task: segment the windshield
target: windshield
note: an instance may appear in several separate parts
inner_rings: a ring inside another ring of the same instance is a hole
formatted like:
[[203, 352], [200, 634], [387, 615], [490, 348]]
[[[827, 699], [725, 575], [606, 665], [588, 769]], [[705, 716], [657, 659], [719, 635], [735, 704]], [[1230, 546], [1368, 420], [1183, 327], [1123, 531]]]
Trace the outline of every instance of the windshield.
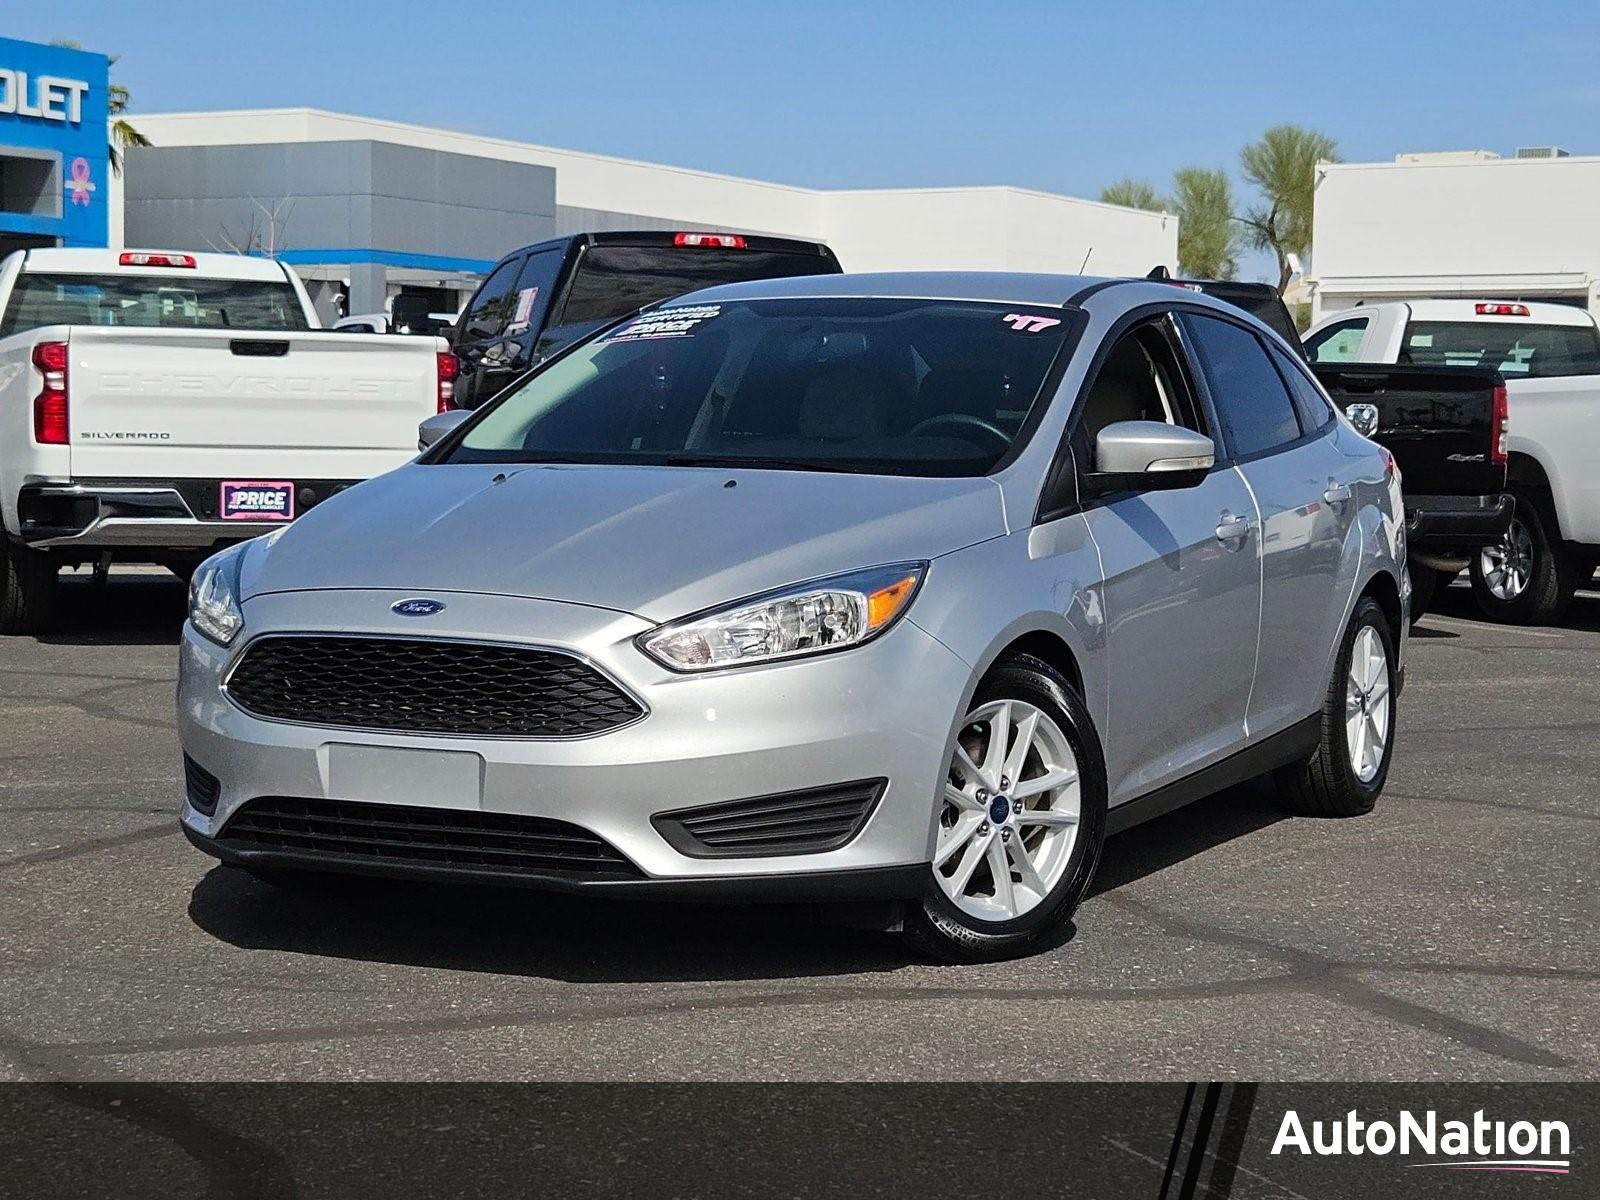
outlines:
[[991, 469], [1018, 436], [1064, 343], [1067, 326], [1062, 310], [948, 301], [808, 298], [677, 305], [642, 315], [580, 346], [502, 397], [466, 434], [446, 462], [526, 462], [551, 461], [747, 466], [918, 475], [977, 475]]
[[1447, 366], [1480, 366], [1497, 368], [1506, 378], [1549, 377], [1600, 374], [1600, 335], [1593, 326], [1528, 324], [1511, 321], [1414, 321], [1407, 328], [1400, 362], [1418, 365]]
[[254, 330], [299, 331], [309, 328], [297, 294], [287, 281], [229, 280], [168, 275], [24, 274], [19, 275], [0, 328], [0, 336], [53, 324], [126, 327], [215, 328]]

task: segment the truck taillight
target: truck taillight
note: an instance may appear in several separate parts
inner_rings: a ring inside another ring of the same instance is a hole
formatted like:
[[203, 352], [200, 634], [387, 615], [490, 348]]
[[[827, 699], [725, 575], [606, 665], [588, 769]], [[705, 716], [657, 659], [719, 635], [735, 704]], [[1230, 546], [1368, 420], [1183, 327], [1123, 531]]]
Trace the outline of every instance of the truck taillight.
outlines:
[[1506, 429], [1509, 422], [1508, 390], [1504, 384], [1495, 387], [1493, 394], [1491, 440], [1491, 462], [1496, 465], [1505, 465], [1508, 461], [1506, 441]]
[[679, 232], [674, 235], [674, 245], [680, 247], [695, 247], [741, 249], [746, 248], [746, 239], [738, 235], [691, 232]]
[[198, 264], [192, 255], [171, 253], [124, 252], [119, 255], [119, 266], [130, 266], [195, 269]]
[[39, 342], [32, 349], [32, 361], [43, 377], [43, 388], [34, 400], [34, 439], [41, 444], [64, 445], [68, 443], [69, 414], [68, 395], [68, 344], [64, 342]]
[[437, 411], [443, 413], [454, 408], [455, 383], [460, 373], [460, 362], [455, 354], [448, 352], [439, 352], [436, 356], [437, 384]]

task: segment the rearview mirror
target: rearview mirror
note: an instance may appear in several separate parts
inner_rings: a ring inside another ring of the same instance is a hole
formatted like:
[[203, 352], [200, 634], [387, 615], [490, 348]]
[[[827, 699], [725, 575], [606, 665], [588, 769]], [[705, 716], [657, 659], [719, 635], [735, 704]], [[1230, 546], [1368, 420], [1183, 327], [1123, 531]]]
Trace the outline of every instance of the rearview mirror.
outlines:
[[1095, 441], [1095, 474], [1106, 477], [1106, 483], [1115, 487], [1141, 490], [1188, 487], [1198, 483], [1215, 464], [1215, 446], [1211, 438], [1189, 429], [1156, 421], [1134, 420], [1113, 423], [1100, 430]]
[[453, 409], [436, 414], [422, 421], [418, 428], [418, 451], [425, 450], [440, 441], [472, 415], [471, 410]]

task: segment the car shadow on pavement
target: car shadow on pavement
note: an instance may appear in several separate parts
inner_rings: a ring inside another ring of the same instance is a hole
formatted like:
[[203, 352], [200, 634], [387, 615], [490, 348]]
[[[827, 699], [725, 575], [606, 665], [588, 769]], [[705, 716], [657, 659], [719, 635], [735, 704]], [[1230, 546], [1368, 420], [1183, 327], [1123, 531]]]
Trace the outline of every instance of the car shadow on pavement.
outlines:
[[894, 934], [848, 926], [840, 914], [812, 906], [675, 904], [562, 895], [524, 889], [406, 883], [350, 877], [309, 880], [303, 888], [280, 888], [257, 880], [240, 869], [218, 865], [197, 882], [189, 901], [189, 917], [205, 932], [234, 946], [364, 961], [554, 979], [569, 982], [697, 982], [839, 976], [900, 969], [916, 961]]
[[61, 581], [56, 619], [52, 629], [37, 638], [44, 645], [177, 645], [186, 613], [186, 586], [169, 572], [153, 570], [114, 575], [104, 583], [96, 583], [87, 571], [64, 573]]
[[[898, 970], [920, 962], [898, 936], [865, 926], [886, 910], [789, 905], [714, 905], [627, 901], [517, 889], [423, 884], [331, 876], [288, 889], [267, 884], [236, 868], [218, 865], [192, 889], [188, 915], [206, 934], [241, 948], [393, 964], [555, 979], [570, 982], [701, 982], [841, 976]], [[1135, 836], [1111, 838], [1101, 859], [1091, 896], [1115, 890], [1291, 816], [1268, 779], [1242, 784], [1139, 827]], [[1042, 952], [1058, 949], [1077, 935], [1070, 922]]]
[[1270, 778], [1262, 777], [1227, 789], [1107, 840], [1089, 896], [1108, 893], [1225, 844], [1295, 816], [1280, 797]]

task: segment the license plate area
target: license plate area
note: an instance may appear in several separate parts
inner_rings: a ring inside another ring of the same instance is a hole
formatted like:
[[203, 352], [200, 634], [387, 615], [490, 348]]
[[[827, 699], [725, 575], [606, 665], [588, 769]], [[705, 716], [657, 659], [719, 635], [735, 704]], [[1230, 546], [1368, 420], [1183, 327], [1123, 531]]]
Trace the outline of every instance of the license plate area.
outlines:
[[292, 521], [295, 516], [296, 486], [294, 481], [222, 481], [219, 490], [218, 516], [223, 520], [252, 521]]
[[481, 755], [466, 752], [329, 743], [320, 747], [327, 798], [331, 799], [430, 808], [474, 810], [481, 809], [483, 762]]

